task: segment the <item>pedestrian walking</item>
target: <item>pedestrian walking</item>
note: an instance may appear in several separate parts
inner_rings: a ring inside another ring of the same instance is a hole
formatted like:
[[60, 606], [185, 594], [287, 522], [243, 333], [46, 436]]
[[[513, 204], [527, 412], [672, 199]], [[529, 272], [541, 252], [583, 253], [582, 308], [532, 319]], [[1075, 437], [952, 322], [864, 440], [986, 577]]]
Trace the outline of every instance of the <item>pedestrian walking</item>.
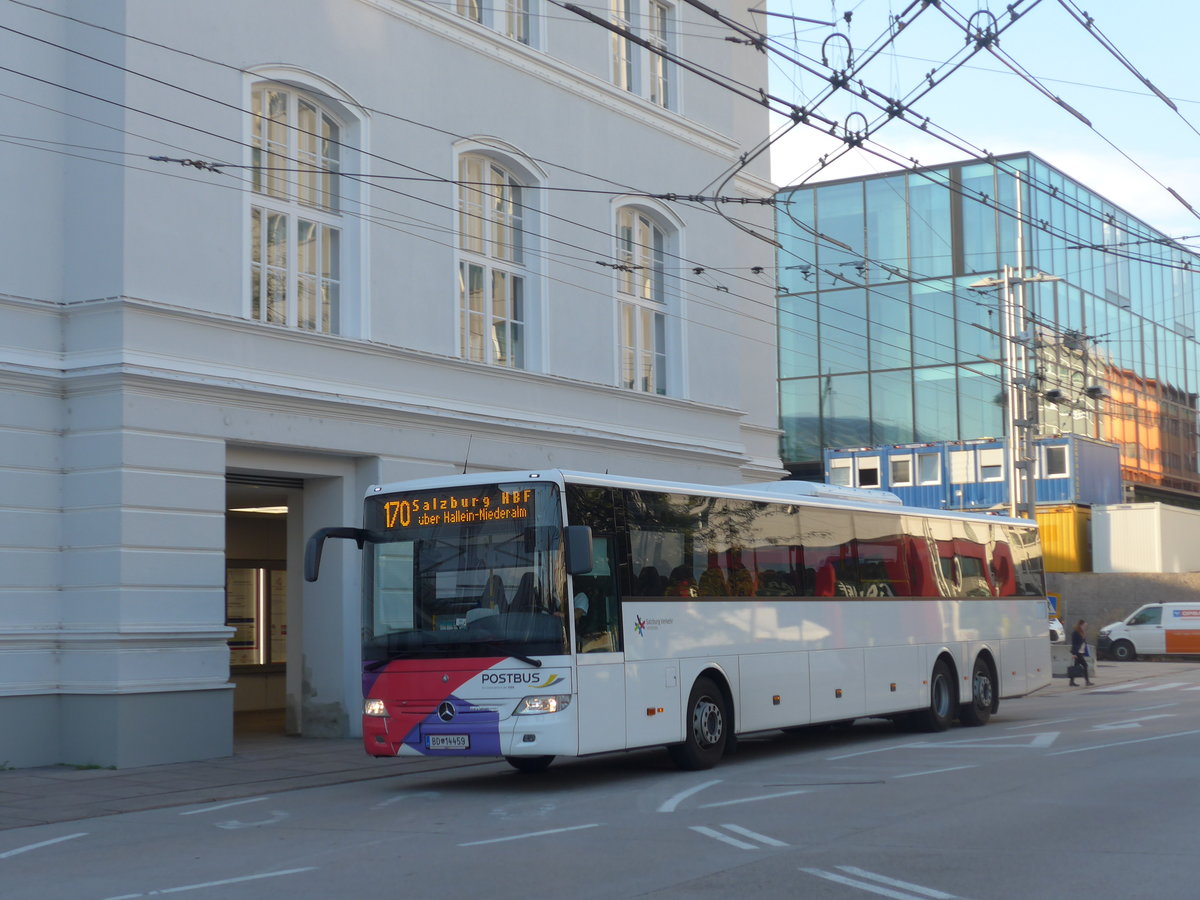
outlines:
[[1085, 633], [1086, 620], [1080, 619], [1072, 631], [1071, 640], [1071, 653], [1074, 661], [1068, 672], [1070, 679], [1070, 686], [1078, 686], [1074, 679], [1082, 675], [1087, 686], [1091, 685], [1088, 663], [1088, 648]]

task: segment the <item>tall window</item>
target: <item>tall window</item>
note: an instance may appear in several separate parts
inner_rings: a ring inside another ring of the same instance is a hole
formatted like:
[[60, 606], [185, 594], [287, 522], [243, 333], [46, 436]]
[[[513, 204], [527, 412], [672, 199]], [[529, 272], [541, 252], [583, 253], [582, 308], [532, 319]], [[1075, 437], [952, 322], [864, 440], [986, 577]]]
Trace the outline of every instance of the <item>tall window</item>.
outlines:
[[251, 316], [260, 321], [327, 333], [339, 332], [342, 230], [339, 189], [341, 127], [331, 114], [309, 96], [282, 85], [260, 84], [252, 90], [252, 187], [254, 194], [251, 206]]
[[[648, 56], [648, 96], [652, 103], [665, 107], [671, 107], [671, 68], [667, 60], [661, 55], [651, 52]], [[660, 0], [648, 0], [647, 24], [645, 38], [651, 46], [665, 52], [669, 50], [669, 28], [671, 11], [668, 5]]]
[[519, 369], [525, 367], [526, 312], [525, 307], [527, 272], [525, 267], [523, 187], [512, 174], [491, 159], [476, 155], [463, 155], [459, 162], [459, 235], [461, 255], [458, 274], [461, 321], [460, 352], [466, 359]]
[[[614, 32], [611, 36], [612, 80], [617, 87], [630, 91], [635, 91], [633, 63], [633, 43], [627, 38]], [[631, 4], [635, 0], [610, 0], [610, 20], [613, 25], [627, 31], [632, 30], [631, 11]]]
[[649, 47], [635, 45], [630, 39], [615, 32], [611, 34], [611, 82], [619, 88], [641, 95], [657, 105], [668, 108], [675, 108], [672, 64], [654, 50], [669, 52], [674, 51], [673, 28], [674, 7], [665, 0], [609, 0], [609, 20], [613, 26], [638, 35]]
[[533, 0], [491, 0], [487, 3], [482, 0], [455, 0], [455, 10], [458, 15], [491, 28], [518, 42], [528, 45], [534, 44], [533, 18], [530, 7]]
[[617, 232], [617, 277], [620, 361], [620, 382], [625, 388], [660, 394], [666, 394], [666, 339], [665, 252], [666, 236], [663, 229], [645, 213], [634, 208], [624, 207], [618, 211]]

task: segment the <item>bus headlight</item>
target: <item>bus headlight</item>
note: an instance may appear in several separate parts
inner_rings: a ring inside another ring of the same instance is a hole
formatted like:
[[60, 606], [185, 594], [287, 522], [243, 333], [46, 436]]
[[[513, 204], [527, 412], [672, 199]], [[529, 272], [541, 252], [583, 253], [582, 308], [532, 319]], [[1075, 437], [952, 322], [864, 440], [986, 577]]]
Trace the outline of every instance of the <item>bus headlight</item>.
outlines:
[[514, 711], [514, 715], [536, 715], [554, 713], [562, 710], [569, 706], [571, 699], [571, 695], [537, 695], [525, 697], [521, 700]]
[[387, 712], [383, 699], [366, 699], [363, 705], [363, 712], [364, 716], [373, 717], [387, 717]]
[[1110, 632], [1110, 628], [1102, 628], [1098, 631], [1099, 636], [1107, 636]]

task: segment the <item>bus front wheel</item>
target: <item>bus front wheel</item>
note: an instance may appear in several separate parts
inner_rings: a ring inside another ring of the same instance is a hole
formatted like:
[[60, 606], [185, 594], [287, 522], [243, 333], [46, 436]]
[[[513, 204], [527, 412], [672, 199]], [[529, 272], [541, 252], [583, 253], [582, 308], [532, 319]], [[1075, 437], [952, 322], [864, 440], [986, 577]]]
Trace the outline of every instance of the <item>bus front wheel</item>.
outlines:
[[701, 677], [696, 681], [689, 696], [685, 726], [686, 737], [683, 743], [667, 747], [673, 761], [680, 769], [697, 770], [712, 768], [723, 756], [728, 738], [729, 719], [723, 695], [715, 683], [710, 679]]
[[546, 771], [555, 757], [551, 755], [526, 757], [506, 756], [506, 761], [519, 772], [525, 774], [534, 774]]

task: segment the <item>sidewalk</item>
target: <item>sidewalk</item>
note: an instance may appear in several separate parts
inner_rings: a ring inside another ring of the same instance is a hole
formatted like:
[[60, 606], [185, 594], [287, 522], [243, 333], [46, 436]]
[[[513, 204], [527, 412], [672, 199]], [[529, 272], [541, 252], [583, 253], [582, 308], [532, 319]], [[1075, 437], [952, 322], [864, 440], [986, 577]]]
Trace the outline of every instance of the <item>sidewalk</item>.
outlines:
[[[115, 770], [51, 766], [0, 772], [0, 830], [179, 805], [213, 803], [317, 786], [396, 777], [415, 772], [486, 765], [493, 760], [459, 761], [435, 758], [378, 759], [366, 756], [360, 739], [319, 739], [288, 737], [272, 729], [241, 727], [234, 741], [234, 756], [212, 760]], [[1200, 669], [1200, 662], [1144, 662], [1122, 663], [1099, 661], [1094, 681], [1096, 689], [1145, 680], [1175, 678]], [[1088, 693], [1085, 687], [1070, 688], [1066, 677], [1055, 677], [1049, 686], [1033, 694], [1034, 699], [1052, 698], [1063, 693]]]

